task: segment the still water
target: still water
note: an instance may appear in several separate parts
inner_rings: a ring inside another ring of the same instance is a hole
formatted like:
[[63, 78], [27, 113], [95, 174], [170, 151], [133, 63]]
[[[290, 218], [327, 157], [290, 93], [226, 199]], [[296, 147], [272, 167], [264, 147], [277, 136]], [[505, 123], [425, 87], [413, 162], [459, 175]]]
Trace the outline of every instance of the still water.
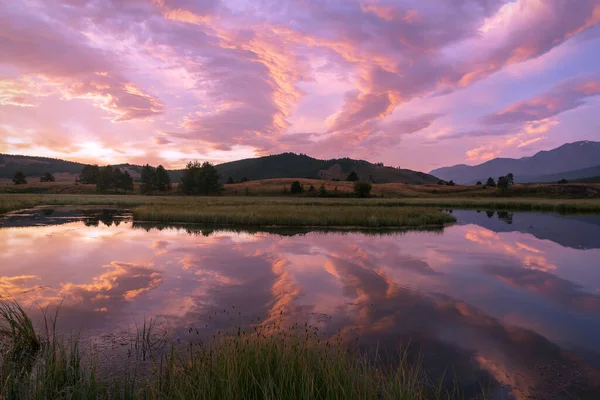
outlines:
[[115, 218], [110, 212], [76, 215], [62, 209], [18, 216], [0, 221], [0, 290], [26, 304], [51, 305], [63, 301], [58, 325], [64, 330], [81, 330], [82, 336], [107, 338], [150, 316], [163, 318], [176, 336], [184, 339], [192, 327], [204, 336], [241, 322], [279, 318], [312, 323], [332, 333], [341, 332], [361, 345], [391, 350], [408, 343], [420, 353], [427, 369], [440, 372], [450, 367], [464, 385], [489, 384], [497, 395], [509, 398], [560, 398], [565, 391], [580, 390], [592, 399], [600, 377], [600, 216], [566, 216], [532, 213], [499, 213], [453, 210], [459, 222], [441, 231], [388, 232], [381, 234], [354, 232], [250, 232], [134, 225], [128, 218]]

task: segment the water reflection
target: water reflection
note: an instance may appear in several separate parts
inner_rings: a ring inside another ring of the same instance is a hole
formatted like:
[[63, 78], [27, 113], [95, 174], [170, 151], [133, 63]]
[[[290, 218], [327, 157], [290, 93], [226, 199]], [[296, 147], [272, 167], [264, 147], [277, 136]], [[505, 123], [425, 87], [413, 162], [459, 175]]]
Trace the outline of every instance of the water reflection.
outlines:
[[[278, 234], [266, 232], [221, 231], [208, 228], [175, 228], [135, 225], [126, 220], [118, 225], [98, 217], [98, 225], [90, 228], [88, 220], [52, 226], [0, 229], [0, 289], [27, 303], [34, 301], [43, 306], [64, 300], [59, 323], [65, 331], [82, 328], [82, 334], [100, 336], [115, 332], [146, 316], [164, 316], [179, 337], [185, 338], [192, 326], [204, 335], [259, 318], [265, 324], [277, 318], [308, 321], [330, 334], [341, 332], [350, 340], [358, 337], [360, 346], [391, 350], [410, 341], [415, 359], [420, 351], [428, 369], [441, 375], [450, 364], [467, 390], [474, 390], [482, 382], [497, 382], [511, 386], [514, 398], [550, 398], [561, 391], [594, 393], [600, 362], [600, 277], [597, 268], [600, 249], [590, 241], [581, 248], [570, 239], [545, 233], [557, 240], [540, 240], [542, 232], [528, 227], [559, 223], [574, 229], [599, 230], [600, 226], [583, 219], [541, 214], [492, 214], [454, 210], [460, 223], [441, 232], [388, 232], [378, 235], [350, 232], [339, 233], [290, 230]], [[491, 384], [496, 396], [508, 391], [497, 384]]]

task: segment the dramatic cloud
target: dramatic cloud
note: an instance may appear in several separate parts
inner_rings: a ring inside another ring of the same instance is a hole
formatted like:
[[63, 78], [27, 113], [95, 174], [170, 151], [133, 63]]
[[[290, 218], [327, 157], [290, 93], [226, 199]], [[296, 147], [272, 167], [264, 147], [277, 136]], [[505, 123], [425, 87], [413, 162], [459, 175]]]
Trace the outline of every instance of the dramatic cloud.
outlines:
[[[600, 78], [587, 74], [598, 57], [600, 6], [596, 0], [569, 1], [565, 0], [466, 0], [430, 1], [352, 0], [332, 3], [313, 0], [256, 1], [216, 0], [203, 1], [181, 0], [35, 0], [0, 4], [0, 138], [3, 151], [69, 157], [98, 162], [150, 161], [180, 168], [186, 159], [199, 158], [217, 161], [284, 151], [299, 151], [324, 157], [355, 156], [394, 164], [398, 157], [407, 158], [408, 167], [422, 169], [429, 164], [424, 157], [413, 158], [414, 148], [425, 142], [428, 157], [439, 155], [438, 162], [475, 160], [538, 146], [544, 136], [520, 137], [508, 146], [499, 144], [498, 137], [520, 135], [526, 123], [560, 117], [567, 109], [592, 114], [598, 105], [589, 99], [599, 93]], [[571, 122], [559, 125], [573, 139], [587, 138], [592, 130]], [[559, 61], [565, 67], [559, 73], [551, 68]], [[510, 129], [496, 129], [495, 125], [510, 125]], [[580, 107], [588, 101], [591, 111]]]
[[483, 118], [483, 122], [490, 125], [537, 121], [543, 120], [584, 105], [585, 101], [588, 97], [595, 96], [600, 94], [600, 74], [595, 76], [583, 78], [573, 78], [560, 83], [551, 90], [547, 92], [527, 100], [515, 103], [504, 109], [493, 114], [488, 115]]

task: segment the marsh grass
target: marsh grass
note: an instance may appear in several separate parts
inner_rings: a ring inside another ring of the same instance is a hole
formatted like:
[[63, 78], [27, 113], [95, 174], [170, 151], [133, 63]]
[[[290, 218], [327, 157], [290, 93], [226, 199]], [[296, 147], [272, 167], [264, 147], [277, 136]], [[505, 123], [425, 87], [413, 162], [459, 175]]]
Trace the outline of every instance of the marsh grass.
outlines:
[[436, 225], [441, 225], [456, 222], [452, 216], [431, 208], [397, 207], [350, 205], [333, 207], [325, 205], [213, 205], [192, 209], [171, 206], [146, 206], [135, 208], [133, 212], [134, 221], [146, 221], [166, 223], [190, 223], [214, 225], [247, 226], [271, 226], [292, 227], [297, 226], [336, 227], [342, 226], [379, 228], [384, 227], [410, 227]]
[[[26, 312], [14, 301], [0, 300], [3, 334], [9, 345], [24, 349], [21, 353], [2, 353], [1, 366], [0, 398], [23, 399], [267, 399], [454, 399], [463, 397], [459, 390], [445, 387], [428, 378], [419, 361], [409, 363], [406, 351], [399, 351], [393, 362], [383, 360], [376, 352], [368, 355], [345, 343], [341, 336], [329, 337], [317, 327], [306, 324], [283, 325], [282, 320], [252, 325], [246, 330], [240, 327], [215, 335], [207, 341], [189, 341], [179, 345], [165, 346], [169, 341], [157, 319], [138, 326], [132, 349], [139, 353], [152, 354], [150, 373], [140, 374], [135, 367], [115, 378], [106, 378], [97, 373], [96, 364], [98, 357], [83, 358], [77, 336], [65, 342], [56, 335], [56, 316], [49, 318], [44, 312], [45, 330], [43, 334], [36, 333]], [[34, 362], [22, 363], [21, 357], [28, 357]], [[6, 361], [16, 362], [19, 366], [14, 373], [14, 366]]]
[[542, 211], [572, 213], [600, 213], [600, 199], [562, 199], [515, 197], [498, 198], [482, 197], [459, 198], [461, 197], [388, 198], [383, 199], [377, 198], [364, 199], [346, 198], [260, 197], [248, 197], [240, 196], [225, 197], [146, 196], [132, 195], [73, 195], [47, 194], [43, 195], [21, 194], [0, 194], [0, 214], [42, 205], [67, 206], [106, 206], [126, 208], [133, 208], [145, 206], [169, 206], [176, 207], [182, 210], [195, 210], [207, 207], [240, 206], [295, 206], [352, 207], [356, 206], [369, 207], [395, 207], [404, 206], [450, 208], [481, 209], [515, 211]]

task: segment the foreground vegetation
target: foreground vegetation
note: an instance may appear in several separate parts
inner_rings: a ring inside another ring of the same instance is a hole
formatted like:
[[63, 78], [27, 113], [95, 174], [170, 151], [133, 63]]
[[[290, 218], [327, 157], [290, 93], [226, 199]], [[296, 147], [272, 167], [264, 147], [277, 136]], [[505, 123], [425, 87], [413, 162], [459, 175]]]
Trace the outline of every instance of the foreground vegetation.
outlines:
[[[329, 338], [319, 332], [319, 328], [306, 325], [283, 326], [279, 323], [257, 324], [246, 331], [239, 327], [233, 331], [215, 336], [210, 342], [190, 342], [180, 347], [168, 344], [168, 335], [154, 333], [157, 324], [148, 323], [135, 335], [131, 344], [132, 356], [139, 362], [117, 378], [104, 377], [98, 371], [96, 362], [98, 355], [84, 358], [77, 339], [63, 341], [56, 334], [56, 314], [52, 319], [46, 316], [43, 333], [38, 333], [26, 312], [16, 302], [0, 301], [0, 339], [5, 346], [0, 363], [0, 397], [14, 399], [91, 399], [108, 398], [131, 399], [406, 399], [452, 399], [462, 397], [457, 389], [447, 389], [427, 378], [419, 363], [409, 363], [405, 352], [387, 362], [373, 354], [369, 356], [344, 346], [341, 337]], [[150, 360], [148, 368], [143, 368], [142, 359]]]

